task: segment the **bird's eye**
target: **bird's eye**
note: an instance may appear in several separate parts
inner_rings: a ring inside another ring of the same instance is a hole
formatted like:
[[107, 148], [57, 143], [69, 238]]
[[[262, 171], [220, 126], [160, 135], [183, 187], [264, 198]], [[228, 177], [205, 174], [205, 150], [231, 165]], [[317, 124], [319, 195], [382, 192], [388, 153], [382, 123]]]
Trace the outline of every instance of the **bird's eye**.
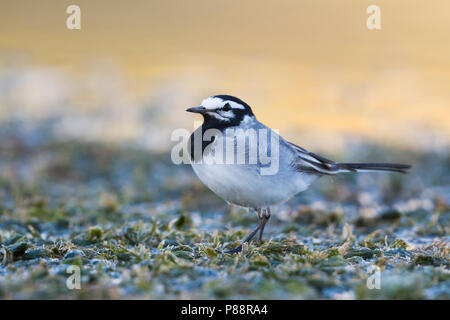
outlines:
[[223, 112], [224, 111], [230, 111], [231, 109], [230, 105], [228, 103], [226, 104], [222, 107]]

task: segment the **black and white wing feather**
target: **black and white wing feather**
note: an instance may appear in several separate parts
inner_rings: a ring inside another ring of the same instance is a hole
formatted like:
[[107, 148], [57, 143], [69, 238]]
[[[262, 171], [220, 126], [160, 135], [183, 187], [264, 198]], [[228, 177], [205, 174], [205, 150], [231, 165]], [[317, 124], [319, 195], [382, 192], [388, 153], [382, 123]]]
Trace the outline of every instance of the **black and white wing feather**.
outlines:
[[395, 172], [406, 173], [410, 166], [411, 165], [388, 163], [339, 163], [326, 158], [320, 155], [311, 152], [299, 146], [289, 142], [286, 143], [296, 152], [297, 157], [292, 164], [298, 171], [321, 175], [333, 175], [342, 172], [388, 171]]

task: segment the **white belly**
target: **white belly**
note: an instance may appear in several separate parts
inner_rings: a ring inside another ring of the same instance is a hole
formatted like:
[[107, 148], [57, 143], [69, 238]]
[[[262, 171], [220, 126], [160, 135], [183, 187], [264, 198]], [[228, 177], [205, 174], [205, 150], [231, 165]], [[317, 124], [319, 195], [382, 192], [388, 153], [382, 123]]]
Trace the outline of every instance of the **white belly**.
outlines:
[[245, 207], [258, 208], [266, 207], [284, 202], [288, 200], [296, 194], [306, 189], [317, 177], [312, 175], [283, 170], [274, 175], [261, 175], [257, 166], [232, 164], [233, 165], [221, 164], [198, 164], [192, 163], [192, 167], [199, 178], [206, 186], [226, 201], [233, 204]]

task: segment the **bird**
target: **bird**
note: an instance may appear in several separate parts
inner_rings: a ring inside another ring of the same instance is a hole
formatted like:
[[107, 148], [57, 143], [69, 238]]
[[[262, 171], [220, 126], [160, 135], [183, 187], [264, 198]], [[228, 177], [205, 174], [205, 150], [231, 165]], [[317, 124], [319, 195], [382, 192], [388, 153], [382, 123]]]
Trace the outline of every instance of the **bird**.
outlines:
[[[243, 244], [251, 241], [259, 230], [259, 242], [261, 243], [265, 227], [271, 216], [271, 207], [284, 203], [300, 192], [304, 191], [318, 178], [348, 172], [352, 173], [380, 171], [406, 173], [411, 166], [406, 164], [386, 163], [348, 163], [336, 162], [287, 141], [276, 132], [257, 120], [250, 106], [238, 97], [222, 94], [208, 97], [202, 101], [201, 106], [188, 108], [187, 112], [200, 114], [203, 118], [203, 123], [190, 135], [187, 148], [191, 165], [198, 178], [212, 191], [229, 204], [255, 210], [259, 220], [257, 227], [235, 248], [224, 252], [230, 254], [238, 253], [242, 250]], [[273, 172], [264, 173], [264, 169], [268, 170], [275, 163]], [[263, 154], [273, 162], [268, 163]]]

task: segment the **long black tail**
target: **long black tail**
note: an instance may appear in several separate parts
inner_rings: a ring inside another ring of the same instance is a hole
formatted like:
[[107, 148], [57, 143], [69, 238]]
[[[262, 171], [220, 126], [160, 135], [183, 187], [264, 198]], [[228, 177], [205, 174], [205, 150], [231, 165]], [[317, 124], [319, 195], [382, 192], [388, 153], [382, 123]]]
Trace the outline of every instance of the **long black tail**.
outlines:
[[407, 173], [407, 170], [412, 166], [404, 164], [384, 163], [337, 163], [340, 170], [351, 172], [377, 171], [387, 171], [394, 172]]

